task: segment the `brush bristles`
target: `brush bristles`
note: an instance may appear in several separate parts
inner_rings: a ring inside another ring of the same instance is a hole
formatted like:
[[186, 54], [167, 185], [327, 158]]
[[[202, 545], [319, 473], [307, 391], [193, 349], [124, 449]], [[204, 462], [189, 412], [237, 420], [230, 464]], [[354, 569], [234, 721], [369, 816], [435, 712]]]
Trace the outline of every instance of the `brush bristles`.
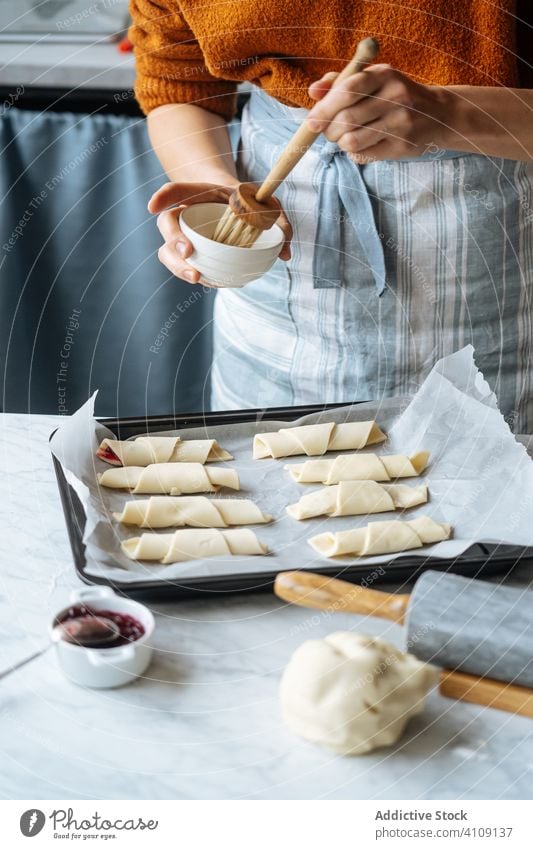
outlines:
[[229, 205], [224, 214], [219, 221], [212, 238], [215, 241], [229, 245], [248, 248], [252, 246], [263, 231], [249, 224], [243, 219], [234, 215]]
[[219, 220], [212, 237], [214, 241], [223, 242], [227, 232], [231, 227], [232, 220], [234, 217], [230, 207], [228, 206]]

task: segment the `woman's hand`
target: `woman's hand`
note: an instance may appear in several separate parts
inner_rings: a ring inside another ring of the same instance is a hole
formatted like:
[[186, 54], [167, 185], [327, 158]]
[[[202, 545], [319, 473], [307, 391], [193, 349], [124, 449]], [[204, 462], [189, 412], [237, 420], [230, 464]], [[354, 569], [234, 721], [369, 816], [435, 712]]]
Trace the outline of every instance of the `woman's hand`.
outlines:
[[[192, 245], [179, 227], [179, 217], [182, 210], [187, 206], [195, 203], [214, 202], [226, 203], [234, 188], [230, 185], [224, 186], [207, 183], [176, 183], [168, 182], [152, 195], [148, 205], [149, 212], [158, 214], [157, 225], [165, 243], [159, 248], [158, 257], [161, 263], [174, 275], [190, 283], [199, 283], [201, 274], [186, 262], [192, 251]], [[235, 180], [235, 186], [239, 181]]]
[[431, 146], [431, 150], [452, 146], [454, 135], [449, 125], [453, 99], [445, 87], [420, 85], [387, 64], [371, 65], [362, 72], [353, 75], [334, 89], [330, 88], [337, 74], [327, 74], [309, 87], [309, 95], [320, 103], [313, 107], [307, 120], [311, 130], [323, 132], [329, 141], [335, 142], [357, 162], [362, 163], [377, 160], [394, 159], [419, 156]]
[[[227, 203], [230, 195], [239, 182], [236, 178], [228, 177], [226, 186], [208, 183], [168, 183], [162, 186], [151, 198], [148, 205], [149, 212], [158, 214], [157, 226], [165, 242], [158, 251], [159, 260], [174, 275], [190, 283], [202, 282], [202, 285], [211, 285], [202, 280], [199, 272], [186, 262], [187, 258], [191, 255], [193, 247], [179, 227], [179, 217], [182, 210], [191, 204], [212, 202]], [[277, 222], [287, 236], [279, 258], [286, 260], [290, 259], [290, 240], [292, 236], [292, 229], [286, 217], [283, 213]]]

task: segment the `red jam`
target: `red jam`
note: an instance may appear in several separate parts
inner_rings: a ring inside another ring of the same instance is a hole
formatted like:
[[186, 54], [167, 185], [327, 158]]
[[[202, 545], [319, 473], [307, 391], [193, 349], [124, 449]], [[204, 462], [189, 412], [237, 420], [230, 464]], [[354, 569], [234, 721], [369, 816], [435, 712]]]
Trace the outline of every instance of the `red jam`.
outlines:
[[98, 457], [107, 462], [114, 465], [122, 465], [119, 457], [115, 453], [108, 445], [103, 448], [99, 447], [96, 453]]
[[119, 630], [119, 634], [116, 639], [101, 648], [113, 648], [133, 642], [141, 638], [145, 633], [145, 629], [141, 622], [131, 615], [124, 613], [120, 613], [108, 610], [97, 610], [85, 604], [80, 604], [69, 607], [63, 614], [58, 616], [54, 624], [58, 624], [83, 617], [92, 616], [96, 616], [113, 621], [117, 626]]

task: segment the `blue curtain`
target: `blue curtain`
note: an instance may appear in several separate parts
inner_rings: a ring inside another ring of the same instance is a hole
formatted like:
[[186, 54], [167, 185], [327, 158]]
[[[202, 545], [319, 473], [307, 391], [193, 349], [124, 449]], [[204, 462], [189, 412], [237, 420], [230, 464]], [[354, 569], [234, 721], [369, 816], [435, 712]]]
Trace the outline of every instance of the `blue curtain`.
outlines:
[[0, 198], [0, 364], [2, 380], [1, 406], [5, 412], [70, 413], [80, 406], [95, 388], [100, 388], [96, 408], [99, 415], [140, 415], [199, 410], [208, 406], [211, 353], [211, 321], [214, 292], [177, 281], [157, 261], [160, 236], [146, 206], [149, 196], [166, 179], [150, 148], [144, 120], [116, 116], [24, 111], [13, 108], [0, 118]]

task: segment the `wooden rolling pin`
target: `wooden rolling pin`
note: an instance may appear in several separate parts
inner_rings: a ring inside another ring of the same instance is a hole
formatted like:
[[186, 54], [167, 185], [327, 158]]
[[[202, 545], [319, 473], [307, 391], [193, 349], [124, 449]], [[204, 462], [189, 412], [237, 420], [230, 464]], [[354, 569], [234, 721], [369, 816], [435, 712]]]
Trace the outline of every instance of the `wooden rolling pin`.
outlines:
[[412, 594], [389, 594], [310, 572], [295, 571], [278, 573], [274, 587], [275, 594], [285, 601], [302, 606], [332, 612], [350, 612], [387, 619], [407, 626], [407, 650], [421, 660], [443, 667], [439, 690], [441, 695], [526, 716], [533, 716], [533, 592], [511, 589], [446, 573], [427, 571], [418, 580]]

